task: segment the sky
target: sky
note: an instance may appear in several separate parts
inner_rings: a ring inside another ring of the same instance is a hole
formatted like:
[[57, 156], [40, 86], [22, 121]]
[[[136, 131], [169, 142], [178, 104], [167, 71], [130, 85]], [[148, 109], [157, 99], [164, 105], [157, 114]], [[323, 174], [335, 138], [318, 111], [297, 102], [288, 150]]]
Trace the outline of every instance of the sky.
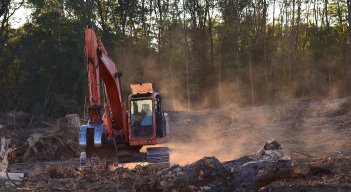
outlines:
[[10, 23], [12, 27], [17, 29], [18, 28], [22, 26], [29, 18], [31, 13], [31, 10], [28, 8], [26, 8], [23, 6], [19, 8], [13, 16], [10, 21]]

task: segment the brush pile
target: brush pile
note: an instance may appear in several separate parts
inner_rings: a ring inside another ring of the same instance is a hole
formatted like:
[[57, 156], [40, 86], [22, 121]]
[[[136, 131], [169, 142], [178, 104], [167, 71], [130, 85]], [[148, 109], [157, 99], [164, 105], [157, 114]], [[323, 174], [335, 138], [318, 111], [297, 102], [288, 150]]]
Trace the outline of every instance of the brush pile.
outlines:
[[71, 114], [59, 119], [53, 123], [49, 123], [38, 118], [23, 112], [13, 112], [1, 116], [0, 123], [0, 138], [10, 140], [11, 142], [7, 144], [9, 149], [7, 155], [8, 160], [12, 163], [18, 163], [36, 160], [60, 160], [77, 157], [80, 151], [77, 141], [77, 137], [80, 125], [80, 120], [78, 114]]

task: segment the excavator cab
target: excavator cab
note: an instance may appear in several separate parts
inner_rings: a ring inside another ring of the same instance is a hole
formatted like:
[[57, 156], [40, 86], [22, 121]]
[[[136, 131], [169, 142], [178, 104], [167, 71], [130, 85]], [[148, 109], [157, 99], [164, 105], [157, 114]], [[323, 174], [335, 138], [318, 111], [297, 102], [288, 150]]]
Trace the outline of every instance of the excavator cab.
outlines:
[[129, 97], [129, 119], [128, 117], [129, 125], [129, 138], [131, 146], [146, 145], [153, 145], [163, 143], [169, 140], [169, 130], [168, 115], [163, 111], [162, 98], [160, 94], [153, 91], [152, 84], [150, 83], [145, 83], [143, 84], [135, 84], [131, 85], [132, 93]]
[[[137, 147], [147, 145], [154, 145], [164, 143], [169, 140], [169, 123], [168, 116], [163, 110], [162, 99], [161, 95], [153, 90], [151, 83], [146, 83], [142, 84], [131, 84], [132, 94], [129, 96], [128, 101], [129, 109], [128, 113], [129, 135], [129, 145]], [[168, 147], [148, 147], [146, 155], [147, 162], [152, 163], [169, 163], [169, 151]]]

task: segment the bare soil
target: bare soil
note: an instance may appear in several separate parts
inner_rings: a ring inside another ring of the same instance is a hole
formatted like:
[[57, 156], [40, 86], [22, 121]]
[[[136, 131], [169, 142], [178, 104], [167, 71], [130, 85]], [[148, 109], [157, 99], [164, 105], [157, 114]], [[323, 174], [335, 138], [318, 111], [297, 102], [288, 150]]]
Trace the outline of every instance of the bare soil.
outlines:
[[[240, 158], [242, 156], [256, 153], [267, 140], [275, 139], [281, 143], [286, 152], [294, 162], [294, 173], [288, 178], [280, 179], [261, 189], [261, 191], [351, 191], [351, 111], [351, 98], [346, 98], [327, 100], [314, 100], [307, 98], [304, 98], [269, 106], [239, 108], [234, 105], [228, 105], [216, 110], [208, 110], [193, 112], [170, 112], [172, 140], [167, 145], [171, 150], [171, 164], [187, 165], [207, 156], [214, 156], [222, 162]], [[130, 165], [124, 165], [112, 171], [103, 171], [98, 169], [80, 170], [78, 164], [78, 159], [74, 148], [69, 151], [69, 155], [65, 154], [65, 150], [56, 152], [48, 159], [39, 155], [22, 162], [15, 157], [9, 167], [9, 172], [25, 172], [25, 183], [20, 186], [12, 186], [9, 182], [0, 186], [0, 190], [31, 191], [70, 191], [74, 190], [79, 191], [133, 191], [135, 185], [140, 178], [152, 178], [160, 173], [162, 168], [146, 166], [138, 166], [134, 168], [124, 168]], [[0, 123], [4, 125], [0, 132], [22, 140], [41, 124], [32, 119], [32, 125], [28, 128], [26, 124], [17, 125], [15, 133], [27, 134], [17, 136], [13, 134], [13, 127], [6, 125], [4, 118]], [[18, 155], [24, 154], [25, 149], [17, 149], [23, 153], [14, 153]], [[50, 149], [51, 145], [42, 149]], [[57, 145], [53, 143], [53, 150]], [[60, 136], [60, 141], [65, 138]], [[42, 155], [48, 154], [47, 150]]]

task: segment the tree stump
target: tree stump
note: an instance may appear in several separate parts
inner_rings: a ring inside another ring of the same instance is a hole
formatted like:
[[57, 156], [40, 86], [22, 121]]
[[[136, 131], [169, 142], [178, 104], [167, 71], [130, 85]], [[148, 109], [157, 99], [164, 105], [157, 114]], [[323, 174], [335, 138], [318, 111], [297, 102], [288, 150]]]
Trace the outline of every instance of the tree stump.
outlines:
[[79, 130], [81, 125], [79, 115], [77, 114], [69, 114], [57, 120], [56, 123], [65, 133], [69, 133], [66, 135], [72, 138], [69, 139], [73, 139], [78, 140], [75, 138], [78, 138], [79, 134]]
[[9, 149], [10, 139], [6, 139], [5, 137], [2, 137], [1, 140], [0, 158], [0, 171], [6, 171], [8, 166], [8, 157]]

